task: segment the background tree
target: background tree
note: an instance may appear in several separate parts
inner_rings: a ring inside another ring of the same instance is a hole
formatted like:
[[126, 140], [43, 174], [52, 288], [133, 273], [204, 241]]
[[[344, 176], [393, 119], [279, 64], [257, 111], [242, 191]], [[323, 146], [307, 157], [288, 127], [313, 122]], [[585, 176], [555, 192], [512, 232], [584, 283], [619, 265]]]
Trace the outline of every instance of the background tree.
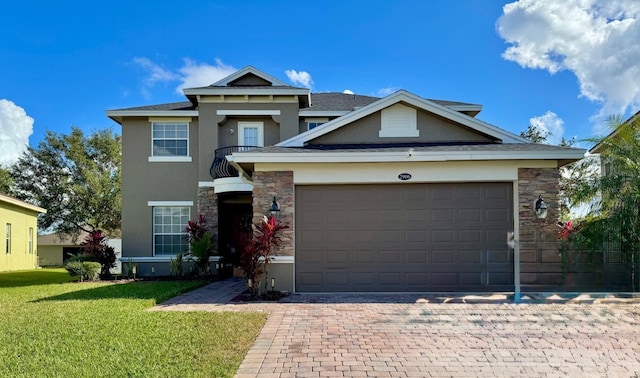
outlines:
[[120, 170], [121, 166], [121, 137], [108, 129], [94, 132], [87, 137], [78, 127], [73, 127], [70, 135], [64, 135], [48, 131], [36, 148], [29, 147], [9, 170], [14, 181], [11, 187], [13, 196], [47, 209], [47, 213], [39, 216], [39, 227], [76, 238], [81, 231], [90, 232], [101, 230], [112, 236], [120, 230], [121, 192]]
[[548, 137], [552, 134], [547, 131], [532, 125], [529, 125], [526, 130], [521, 132], [520, 136], [525, 138], [529, 140], [534, 143], [545, 143]]
[[5, 168], [0, 165], [0, 194], [10, 194], [10, 188], [12, 181], [11, 175], [10, 174], [9, 169]]

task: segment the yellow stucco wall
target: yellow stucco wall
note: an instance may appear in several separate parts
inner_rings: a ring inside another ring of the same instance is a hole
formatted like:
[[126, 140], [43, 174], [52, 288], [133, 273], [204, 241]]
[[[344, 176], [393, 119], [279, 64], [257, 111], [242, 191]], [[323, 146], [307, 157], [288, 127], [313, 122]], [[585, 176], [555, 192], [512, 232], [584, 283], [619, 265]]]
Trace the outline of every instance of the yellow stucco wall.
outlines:
[[63, 246], [38, 246], [38, 252], [39, 264], [41, 267], [48, 266], [63, 266]]
[[[20, 270], [37, 268], [38, 255], [37, 252], [37, 211], [0, 200], [0, 271]], [[6, 233], [7, 224], [11, 224], [10, 251], [8, 254], [6, 249], [7, 231]], [[29, 248], [29, 229], [32, 229], [32, 247], [30, 252]]]

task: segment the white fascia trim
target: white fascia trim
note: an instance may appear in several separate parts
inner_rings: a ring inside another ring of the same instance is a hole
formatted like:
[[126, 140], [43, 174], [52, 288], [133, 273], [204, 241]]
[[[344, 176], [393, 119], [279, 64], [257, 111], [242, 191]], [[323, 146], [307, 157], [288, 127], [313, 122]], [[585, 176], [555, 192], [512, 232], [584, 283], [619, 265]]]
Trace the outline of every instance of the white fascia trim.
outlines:
[[301, 110], [303, 111], [299, 111], [299, 116], [302, 117], [332, 117], [337, 116], [337, 117], [341, 116], [350, 112], [351, 111], [337, 111], [329, 110], [321, 111], [305, 110]]
[[154, 206], [193, 206], [194, 202], [192, 201], [148, 201], [146, 205], [151, 207]]
[[198, 187], [214, 187], [214, 182], [212, 181], [199, 181], [198, 183]]
[[172, 157], [174, 156], [149, 156], [148, 158], [148, 162], [192, 162], [192, 157], [190, 156], [178, 156]]
[[409, 149], [405, 151], [383, 152], [353, 152], [319, 153], [246, 153], [232, 156], [235, 164], [244, 163], [345, 163], [368, 162], [415, 162], [493, 160], [546, 160], [581, 159], [584, 155], [584, 150], [561, 152], [501, 151], [478, 151], [474, 152], [464, 151], [425, 152], [417, 151], [412, 151], [409, 157]]
[[187, 89], [184, 90], [185, 95], [259, 95], [307, 95], [309, 89], [290, 88], [292, 87], [284, 88], [275, 87], [269, 88], [257, 88], [235, 87], [218, 87], [216, 88], [209, 88]]
[[217, 115], [222, 115], [226, 116], [231, 115], [237, 115], [258, 116], [277, 116], [281, 115], [281, 110], [217, 110]]
[[[160, 255], [156, 256], [139, 257], [141, 256], [133, 257], [135, 256], [127, 257], [120, 257], [119, 260], [124, 263], [130, 262], [141, 263], [170, 262], [172, 258], [176, 258], [176, 255]], [[216, 262], [221, 260], [221, 256], [211, 256], [209, 261]], [[189, 261], [186, 259], [185, 257], [185, 261]]]
[[161, 111], [139, 110], [117, 110], [113, 111], [106, 111], [106, 115], [110, 117], [138, 116], [159, 117], [197, 117], [200, 113], [196, 110], [167, 110]]
[[221, 178], [214, 180], [214, 193], [237, 192], [253, 192], [253, 187], [252, 183], [242, 177], [238, 176], [236, 177], [231, 177]]
[[42, 213], [46, 213], [48, 211], [42, 208], [14, 198], [0, 194], [0, 202], [4, 202], [7, 203], [36, 212]]
[[276, 144], [276, 146], [293, 147], [301, 147], [307, 142], [326, 134], [339, 128], [397, 103], [404, 102], [424, 110], [461, 124], [501, 140], [505, 143], [531, 143], [527, 139], [466, 115], [457, 111], [424, 99], [405, 90], [399, 90], [399, 91], [368, 105], [327, 123], [308, 131]]
[[250, 65], [249, 65], [214, 83], [212, 86], [227, 86], [231, 82], [249, 73], [250, 73], [272, 83], [272, 85], [289, 86], [286, 83], [266, 73], [261, 71]]

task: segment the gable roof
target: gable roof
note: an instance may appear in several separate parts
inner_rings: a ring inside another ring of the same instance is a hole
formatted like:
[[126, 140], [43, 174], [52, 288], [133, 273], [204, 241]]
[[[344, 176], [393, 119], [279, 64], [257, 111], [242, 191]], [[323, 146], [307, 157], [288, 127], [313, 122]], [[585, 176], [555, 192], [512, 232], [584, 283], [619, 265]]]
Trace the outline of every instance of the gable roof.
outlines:
[[264, 72], [257, 69], [250, 65], [245, 67], [222, 79], [210, 85], [210, 87], [214, 87], [227, 86], [232, 82], [248, 74], [252, 74], [265, 80], [271, 83], [272, 86], [289, 86], [289, 85], [274, 77]]
[[400, 90], [388, 96], [363, 107], [334, 120], [328, 122], [320, 126], [281, 142], [275, 145], [285, 147], [299, 147], [303, 146], [308, 142], [319, 137], [383, 109], [398, 103], [403, 102], [421, 109], [466, 126], [472, 129], [500, 140], [504, 143], [531, 143], [527, 139], [501, 129], [497, 127], [474, 118], [443, 105], [437, 103], [431, 100], [427, 100], [405, 90]]
[[47, 211], [46, 210], [42, 208], [28, 203], [20, 200], [19, 199], [2, 194], [0, 194], [0, 203], [5, 203], [20, 207], [38, 213], [46, 213]]

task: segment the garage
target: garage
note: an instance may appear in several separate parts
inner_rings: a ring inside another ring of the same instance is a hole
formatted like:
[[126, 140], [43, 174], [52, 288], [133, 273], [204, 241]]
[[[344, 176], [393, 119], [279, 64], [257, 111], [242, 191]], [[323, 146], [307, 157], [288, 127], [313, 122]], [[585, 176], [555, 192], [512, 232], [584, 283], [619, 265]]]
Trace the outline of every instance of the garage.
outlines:
[[489, 182], [485, 183], [435, 183], [360, 185], [296, 185], [295, 190], [295, 289], [299, 292], [390, 292], [513, 291], [513, 251], [506, 246], [507, 232], [513, 231], [513, 188], [511, 182]]

